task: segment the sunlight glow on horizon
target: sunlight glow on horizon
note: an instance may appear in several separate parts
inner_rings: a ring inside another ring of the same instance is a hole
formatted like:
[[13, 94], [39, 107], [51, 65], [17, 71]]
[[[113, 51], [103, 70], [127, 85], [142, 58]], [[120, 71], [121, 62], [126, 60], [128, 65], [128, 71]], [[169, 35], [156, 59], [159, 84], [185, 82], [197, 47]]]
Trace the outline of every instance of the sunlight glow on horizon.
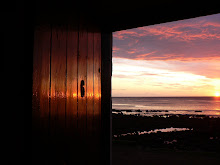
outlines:
[[173, 70], [169, 69], [165, 66], [165, 69], [162, 68], [163, 63], [160, 61], [152, 63], [151, 61], [147, 61], [139, 60], [139, 61], [127, 59], [121, 59], [113, 58], [113, 75], [112, 79], [113, 89], [112, 94], [113, 92], [113, 97], [128, 96], [142, 97], [147, 96], [208, 96], [212, 96], [213, 90], [217, 90], [219, 88], [220, 80], [218, 79], [208, 78], [205, 76], [192, 73], [188, 72], [179, 71], [175, 71], [175, 66]]

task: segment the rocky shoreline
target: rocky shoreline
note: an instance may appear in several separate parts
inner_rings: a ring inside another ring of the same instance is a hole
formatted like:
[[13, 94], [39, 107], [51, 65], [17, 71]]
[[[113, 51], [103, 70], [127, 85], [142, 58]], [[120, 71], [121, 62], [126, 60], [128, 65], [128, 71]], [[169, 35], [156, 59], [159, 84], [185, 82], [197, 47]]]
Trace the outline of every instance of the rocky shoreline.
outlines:
[[[196, 116], [186, 115], [169, 115], [169, 117], [155, 116], [144, 116], [130, 115], [116, 114], [112, 114], [112, 124], [113, 144], [134, 145], [139, 146], [144, 149], [149, 148], [167, 148], [176, 150], [193, 151], [202, 150], [200, 151], [220, 152], [220, 118], [216, 118], [208, 116], [200, 115]], [[146, 134], [140, 134], [137, 132], [159, 129], [172, 128], [186, 128], [189, 130], [183, 131], [161, 132]], [[135, 134], [129, 134], [126, 136], [120, 136], [122, 134], [130, 133], [132, 132]], [[113, 136], [117, 134], [118, 136]]]

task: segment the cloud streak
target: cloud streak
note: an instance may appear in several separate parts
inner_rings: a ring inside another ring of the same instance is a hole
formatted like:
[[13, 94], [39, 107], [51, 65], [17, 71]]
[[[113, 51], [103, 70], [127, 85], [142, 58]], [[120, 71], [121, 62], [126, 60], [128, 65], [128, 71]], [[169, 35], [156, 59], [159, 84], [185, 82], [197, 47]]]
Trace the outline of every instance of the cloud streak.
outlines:
[[209, 16], [193, 19], [186, 20], [144, 27], [116, 32], [113, 35], [114, 39], [113, 46], [113, 56], [117, 58], [123, 58], [139, 60], [175, 60], [179, 61], [212, 60], [220, 60], [220, 14], [218, 14], [213, 16]]

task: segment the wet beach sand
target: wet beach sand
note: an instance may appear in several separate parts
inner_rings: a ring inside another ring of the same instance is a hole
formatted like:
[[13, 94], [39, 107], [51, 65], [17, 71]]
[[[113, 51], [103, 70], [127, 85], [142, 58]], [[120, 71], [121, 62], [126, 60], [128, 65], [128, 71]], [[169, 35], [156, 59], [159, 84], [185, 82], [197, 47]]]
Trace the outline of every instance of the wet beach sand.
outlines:
[[114, 143], [112, 150], [112, 164], [115, 165], [146, 165], [219, 165], [220, 159], [220, 153], [204, 152], [176, 151], [157, 149], [159, 150], [143, 150], [135, 146], [127, 146], [115, 145]]
[[[127, 115], [123, 115], [123, 112], [118, 114], [112, 114], [113, 133], [112, 158], [113, 165], [122, 165], [120, 164], [135, 165], [137, 162], [139, 165], [146, 164], [154, 165], [161, 164], [185, 164], [189, 165], [202, 164], [213, 164], [211, 165], [219, 164], [220, 160], [220, 118], [216, 118], [202, 115], [167, 115], [166, 117], [162, 116], [147, 116]], [[173, 128], [186, 128], [186, 131], [177, 131], [167, 132], [159, 131], [156, 133], [140, 133], [159, 129]]]

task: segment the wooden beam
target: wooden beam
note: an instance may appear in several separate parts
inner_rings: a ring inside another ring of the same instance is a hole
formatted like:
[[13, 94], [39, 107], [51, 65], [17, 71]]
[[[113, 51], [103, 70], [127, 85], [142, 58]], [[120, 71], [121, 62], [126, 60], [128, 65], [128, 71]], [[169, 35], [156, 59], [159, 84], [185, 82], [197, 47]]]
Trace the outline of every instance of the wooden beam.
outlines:
[[112, 122], [111, 124], [112, 116], [112, 109], [111, 90], [111, 86], [112, 66], [112, 33], [102, 33], [101, 36], [101, 46], [102, 44], [101, 51], [101, 55], [102, 53], [101, 60], [101, 87], [102, 85], [101, 92], [101, 96], [102, 94], [101, 101], [101, 105], [102, 115], [101, 117], [102, 121], [102, 126], [101, 130], [102, 136], [102, 141], [101, 146], [102, 144], [102, 164], [109, 165], [111, 165], [111, 157], [112, 149], [111, 151], [112, 143]]

